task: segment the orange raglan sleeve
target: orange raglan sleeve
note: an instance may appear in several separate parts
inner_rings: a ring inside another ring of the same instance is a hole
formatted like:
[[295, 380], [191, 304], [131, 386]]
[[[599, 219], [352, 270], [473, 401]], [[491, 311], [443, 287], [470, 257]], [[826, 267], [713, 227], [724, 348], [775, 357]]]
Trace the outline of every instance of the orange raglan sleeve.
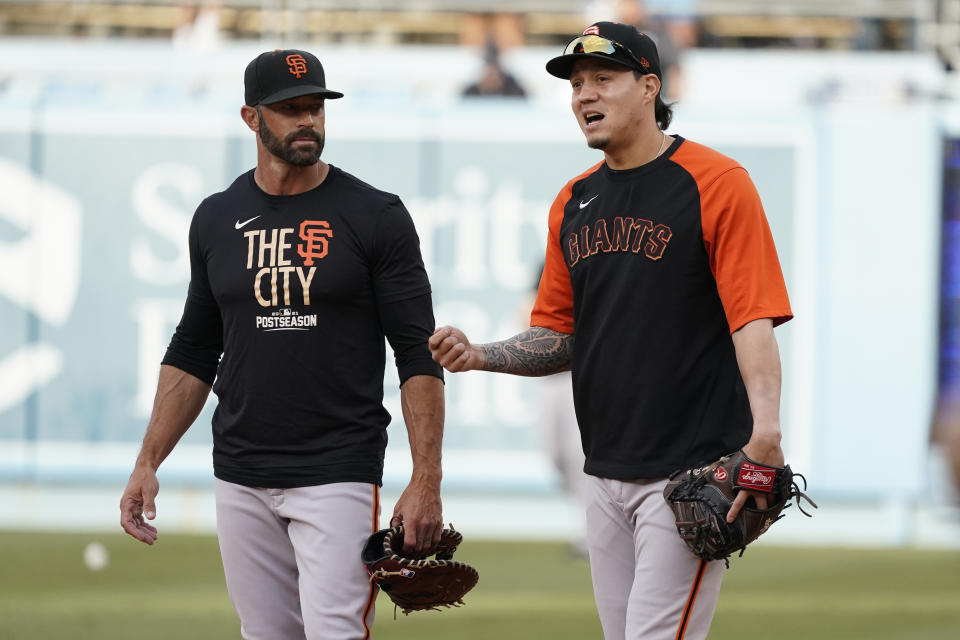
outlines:
[[762, 318], [772, 318], [774, 326], [784, 323], [793, 317], [781, 268], [773, 238], [759, 195], [746, 170], [738, 165], [725, 171], [701, 191], [701, 208], [703, 239], [731, 332], [735, 332], [749, 322]]
[[561, 248], [560, 229], [563, 218], [563, 211], [572, 194], [572, 180], [558, 195], [551, 206], [548, 223], [549, 231], [543, 272], [540, 281], [536, 300], [531, 315], [530, 326], [537, 326], [568, 334], [574, 333], [573, 314], [573, 296], [569, 273]]

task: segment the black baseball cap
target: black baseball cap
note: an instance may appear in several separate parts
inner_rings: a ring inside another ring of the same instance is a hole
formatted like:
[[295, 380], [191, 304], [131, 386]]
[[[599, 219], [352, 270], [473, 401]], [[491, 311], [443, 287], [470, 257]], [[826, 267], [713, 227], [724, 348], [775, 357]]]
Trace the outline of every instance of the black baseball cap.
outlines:
[[319, 60], [313, 54], [301, 50], [289, 49], [266, 52], [259, 55], [247, 65], [244, 76], [245, 94], [245, 105], [271, 104], [300, 96], [318, 94], [325, 98], [342, 98], [343, 94], [326, 88], [324, 70]]
[[563, 79], [568, 79], [576, 62], [581, 59], [592, 58], [608, 60], [646, 74], [651, 73], [662, 79], [659, 56], [655, 43], [650, 37], [631, 25], [613, 22], [602, 21], [593, 24], [566, 45], [563, 54], [550, 60], [546, 65], [546, 69], [550, 74]]

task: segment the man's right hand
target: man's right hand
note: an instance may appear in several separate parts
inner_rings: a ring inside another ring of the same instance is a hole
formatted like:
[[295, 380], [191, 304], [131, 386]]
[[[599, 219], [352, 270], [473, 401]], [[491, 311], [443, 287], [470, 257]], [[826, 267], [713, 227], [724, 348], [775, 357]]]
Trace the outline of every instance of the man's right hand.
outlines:
[[462, 372], [481, 368], [484, 360], [482, 353], [476, 347], [472, 346], [463, 332], [454, 327], [446, 326], [435, 329], [434, 333], [429, 340], [429, 346], [433, 360], [451, 372]]
[[121, 525], [125, 532], [134, 538], [149, 545], [153, 544], [158, 536], [156, 528], [146, 522], [144, 518], [153, 520], [156, 515], [155, 498], [159, 490], [159, 485], [154, 471], [147, 467], [137, 466], [131, 475], [120, 502], [121, 518]]

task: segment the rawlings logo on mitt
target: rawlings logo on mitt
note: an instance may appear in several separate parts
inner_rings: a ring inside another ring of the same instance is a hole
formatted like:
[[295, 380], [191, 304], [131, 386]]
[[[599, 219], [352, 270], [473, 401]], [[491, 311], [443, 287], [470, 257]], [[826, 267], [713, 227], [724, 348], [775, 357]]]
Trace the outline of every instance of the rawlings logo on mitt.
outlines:
[[[750, 460], [742, 450], [726, 456], [706, 467], [673, 474], [662, 493], [674, 513], [679, 534], [694, 554], [708, 561], [723, 559], [729, 564], [728, 556], [739, 549], [741, 557], [746, 546], [758, 538], [775, 522], [783, 517], [782, 510], [792, 504], [793, 498], [802, 513], [812, 516], [802, 508], [801, 497], [816, 509], [817, 505], [799, 488], [795, 478], [802, 479], [806, 491], [806, 481], [803, 475], [793, 473], [788, 464], [783, 468], [767, 466]], [[738, 491], [743, 489], [768, 493], [768, 506], [765, 510], [745, 505], [732, 523], [727, 523], [726, 517]]]
[[366, 566], [371, 582], [375, 582], [406, 615], [414, 611], [464, 605], [462, 597], [477, 584], [479, 576], [477, 570], [468, 564], [452, 559], [454, 553], [462, 540], [462, 535], [452, 527], [443, 530], [433, 558], [425, 556], [411, 557], [403, 554], [403, 525], [390, 529], [383, 529], [370, 536], [362, 552], [362, 560]]

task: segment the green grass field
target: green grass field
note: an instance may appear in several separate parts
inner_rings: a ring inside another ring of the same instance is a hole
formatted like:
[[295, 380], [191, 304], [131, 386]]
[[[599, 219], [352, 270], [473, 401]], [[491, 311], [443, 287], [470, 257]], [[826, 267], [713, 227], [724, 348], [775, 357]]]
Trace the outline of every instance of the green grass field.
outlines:
[[[39, 639], [239, 639], [239, 626], [227, 598], [215, 538], [166, 535], [151, 549], [119, 535], [23, 533], [0, 532], [0, 637], [4, 640]], [[863, 550], [756, 547], [730, 565], [710, 638], [716, 640], [741, 640], [747, 636], [779, 640], [955, 640], [960, 637], [960, 553], [907, 550]], [[480, 583], [467, 597], [467, 607], [394, 617], [392, 604], [381, 594], [374, 635], [377, 640], [407, 640], [437, 637], [473, 640], [548, 639], [598, 639], [602, 636], [593, 606], [587, 562], [570, 557], [565, 544], [466, 542], [457, 555], [480, 570]], [[110, 550], [110, 566], [96, 573], [86, 569], [81, 558], [85, 545], [93, 539], [101, 542]]]

